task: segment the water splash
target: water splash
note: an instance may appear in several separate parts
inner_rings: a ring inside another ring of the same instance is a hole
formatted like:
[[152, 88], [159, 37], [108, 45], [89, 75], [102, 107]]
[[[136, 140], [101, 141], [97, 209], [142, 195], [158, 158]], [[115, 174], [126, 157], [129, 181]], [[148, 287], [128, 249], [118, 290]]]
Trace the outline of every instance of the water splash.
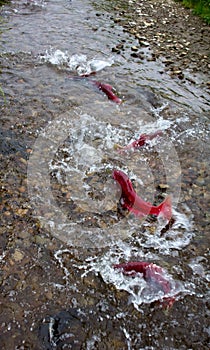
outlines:
[[208, 264], [208, 259], [201, 256], [198, 256], [190, 261], [189, 265], [191, 268], [193, 272], [193, 274], [199, 277], [199, 279], [202, 279], [208, 282], [210, 282], [210, 273], [209, 269], [208, 269], [203, 265]]
[[149, 261], [153, 262], [158, 257], [154, 254], [150, 253], [143, 253], [143, 251], [137, 250], [130, 245], [122, 242], [118, 242], [115, 247], [113, 247], [101, 257], [92, 257], [87, 259], [85, 264], [80, 266], [81, 269], [86, 269], [82, 276], [87, 275], [90, 271], [94, 271], [97, 275], [99, 272], [105, 283], [114, 285], [116, 289], [125, 291], [129, 293], [128, 302], [131, 303], [139, 311], [141, 311], [140, 306], [143, 304], [150, 304], [154, 302], [158, 302], [164, 300], [164, 298], [171, 298], [175, 297], [179, 298], [178, 295], [184, 295], [193, 293], [192, 285], [188, 284], [187, 281], [184, 285], [181, 281], [174, 280], [172, 276], [165, 270], [163, 270], [163, 276], [170, 284], [171, 288], [170, 292], [166, 294], [156, 285], [154, 285], [145, 281], [140, 273], [138, 273], [132, 277], [124, 275], [121, 271], [114, 269], [113, 265], [119, 262], [123, 257], [125, 261], [131, 260], [131, 256], [134, 257], [134, 256], [138, 257], [138, 261]]
[[[150, 156], [147, 149], [143, 152], [139, 152], [135, 155], [121, 155], [116, 151], [114, 146], [116, 142], [122, 144], [129, 141], [132, 129], [119, 125], [97, 120], [94, 115], [73, 112], [71, 116], [65, 115], [61, 116], [49, 124], [40, 135], [35, 146], [35, 150], [30, 159], [28, 170], [28, 184], [31, 191], [31, 198], [35, 203], [44, 223], [59, 238], [70, 244], [69, 238], [73, 236], [73, 244], [84, 244], [83, 239], [87, 240], [88, 244], [110, 244], [115, 239], [135, 236], [138, 242], [146, 247], [153, 247], [158, 250], [164, 250], [169, 252], [171, 248], [179, 249], [189, 243], [192, 236], [188, 229], [189, 222], [179, 223], [181, 218], [175, 218], [175, 222], [165, 236], [161, 235], [162, 225], [157, 226], [155, 235], [151, 236], [150, 223], [145, 221], [145, 225], [141, 226], [141, 220], [130, 215], [119, 215], [117, 207], [120, 197], [120, 193], [112, 178], [112, 172], [114, 168], [120, 169], [136, 180], [137, 186], [141, 186], [141, 196], [152, 203], [156, 189], [153, 174], [147, 161]], [[171, 168], [168, 153], [171, 149], [168, 144], [161, 139], [161, 145], [155, 145], [156, 152], [158, 151], [164, 164], [167, 181], [172, 192], [174, 206], [179, 197], [173, 182], [174, 171], [176, 186], [179, 167]], [[55, 201], [52, 191], [50, 181], [58, 182], [56, 186], [66, 186], [66, 190], [70, 196], [70, 200], [76, 204], [77, 209], [74, 213], [70, 208], [66, 200], [66, 211], [62, 211]], [[39, 163], [43, 156], [43, 149], [48, 150], [45, 155], [44, 167]], [[52, 212], [53, 207], [55, 211], [50, 220], [48, 218], [48, 211]], [[177, 165], [172, 148], [171, 161]], [[149, 191], [145, 198], [143, 190]], [[180, 231], [180, 224], [185, 226]], [[184, 236], [183, 230], [187, 231]], [[93, 237], [97, 237], [97, 241]]]
[[127, 349], [130, 350], [132, 349], [132, 343], [130, 334], [128, 332], [124, 326], [122, 329], [122, 330], [125, 336], [127, 344]]
[[[70, 250], [69, 249], [65, 249], [63, 250], [59, 250], [55, 252], [54, 256], [56, 260], [57, 260], [59, 264], [61, 269], [62, 269], [64, 273], [64, 277], [63, 278], [65, 281], [65, 285], [63, 286], [62, 287], [68, 287], [69, 285], [69, 279], [68, 279], [70, 274], [68, 270], [65, 266], [62, 258], [62, 255], [66, 253], [70, 253]], [[61, 287], [59, 284], [60, 288], [61, 288]]]
[[7, 15], [13, 12], [16, 14], [21, 15], [30, 15], [33, 11], [34, 13], [42, 10], [46, 8], [47, 4], [46, 0], [17, 0], [13, 0], [12, 2], [12, 6], [7, 9], [7, 8], [5, 5], [6, 9], [5, 12]]
[[94, 72], [97, 72], [104, 69], [104, 68], [112, 66], [114, 63], [114, 58], [109, 56], [106, 60], [102, 59], [92, 58], [94, 59], [88, 59], [87, 55], [82, 54], [78, 54], [70, 55], [67, 50], [65, 52], [59, 49], [54, 49], [52, 48], [48, 50], [42, 56], [40, 53], [40, 58], [41, 62], [48, 63], [58, 67], [60, 69], [66, 68], [68, 70], [76, 73], [79, 75], [88, 75]]
[[144, 231], [139, 232], [139, 236], [135, 235], [136, 241], [141, 246], [148, 249], [149, 248], [156, 250], [160, 253], [165, 254], [173, 254], [172, 251], [176, 256], [176, 251], [181, 249], [185, 247], [189, 244], [191, 240], [194, 235], [193, 226], [193, 215], [188, 210], [188, 214], [186, 214], [177, 210], [173, 209], [173, 218], [174, 222], [171, 226], [167, 228], [166, 223], [160, 217], [160, 220], [153, 224], [151, 229], [151, 224], [146, 222], [143, 223]]

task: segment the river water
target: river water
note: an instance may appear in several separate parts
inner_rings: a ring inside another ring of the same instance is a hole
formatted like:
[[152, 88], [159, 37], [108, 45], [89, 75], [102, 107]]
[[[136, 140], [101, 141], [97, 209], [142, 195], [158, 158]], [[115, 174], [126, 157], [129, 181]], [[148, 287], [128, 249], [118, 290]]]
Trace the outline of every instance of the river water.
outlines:
[[[107, 1], [28, 0], [14, 1], [1, 8], [1, 124], [0, 139], [1, 173], [1, 227], [0, 242], [1, 283], [0, 346], [4, 349], [209, 349], [209, 296], [208, 179], [208, 136], [209, 96], [202, 86], [202, 76], [194, 75], [195, 84], [172, 78], [167, 74], [161, 61], [155, 60], [149, 43], [145, 42], [141, 52], [141, 60], [135, 54], [138, 41], [118, 25]], [[114, 169], [123, 170], [132, 180], [136, 191], [145, 200], [157, 205], [169, 195], [172, 200], [172, 219], [168, 222], [161, 216], [136, 217], [119, 206], [121, 191], [111, 176]], [[164, 280], [170, 282], [170, 291], [164, 292], [157, 281], [145, 280], [141, 274], [129, 276], [114, 268], [114, 264], [143, 260], [161, 266]], [[118, 150], [145, 133], [149, 134], [161, 129], [162, 134], [138, 150], [125, 152]], [[118, 104], [108, 99], [106, 94], [98, 89], [96, 81], [111, 85], [122, 103]], [[168, 298], [175, 298], [174, 306], [167, 305]]]

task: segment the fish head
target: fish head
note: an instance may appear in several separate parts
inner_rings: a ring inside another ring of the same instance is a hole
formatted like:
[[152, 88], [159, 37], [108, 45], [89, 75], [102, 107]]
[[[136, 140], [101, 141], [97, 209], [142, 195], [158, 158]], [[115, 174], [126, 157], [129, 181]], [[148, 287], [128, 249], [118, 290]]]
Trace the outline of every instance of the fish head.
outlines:
[[114, 170], [113, 172], [113, 176], [114, 180], [116, 180], [121, 186], [122, 187], [126, 180], [127, 182], [128, 178], [126, 174], [120, 170]]
[[123, 171], [119, 170], [114, 170], [113, 173], [113, 177], [116, 182], [117, 182], [121, 189], [121, 205], [122, 203], [124, 208], [125, 207], [130, 210], [130, 208], [132, 208], [136, 198], [136, 194], [133, 188], [131, 180], [129, 178]]

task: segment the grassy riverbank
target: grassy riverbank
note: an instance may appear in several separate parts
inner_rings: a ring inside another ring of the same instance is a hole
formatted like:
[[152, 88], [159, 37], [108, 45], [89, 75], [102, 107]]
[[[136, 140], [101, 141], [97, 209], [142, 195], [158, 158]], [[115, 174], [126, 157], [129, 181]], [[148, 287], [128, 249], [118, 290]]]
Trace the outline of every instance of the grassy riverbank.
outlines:
[[9, 0], [0, 0], [0, 6], [1, 6], [9, 2]]
[[191, 8], [195, 14], [200, 15], [209, 25], [210, 23], [210, 0], [182, 0], [182, 2], [187, 8]]

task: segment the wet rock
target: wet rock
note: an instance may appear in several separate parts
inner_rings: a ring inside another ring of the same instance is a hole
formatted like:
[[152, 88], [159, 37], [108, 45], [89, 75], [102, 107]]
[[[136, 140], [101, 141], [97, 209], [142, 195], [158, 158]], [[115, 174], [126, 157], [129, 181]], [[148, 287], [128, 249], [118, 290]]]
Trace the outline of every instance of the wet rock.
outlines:
[[[71, 309], [62, 311], [53, 316], [47, 316], [42, 322], [39, 328], [39, 336], [43, 346], [43, 349], [47, 350], [51, 350], [55, 349], [59, 350], [68, 348], [69, 349], [79, 350], [84, 349], [95, 349], [99, 348], [120, 350], [124, 348], [125, 342], [125, 337], [122, 331], [116, 325], [116, 320], [114, 324], [111, 320], [103, 321], [103, 317], [101, 316], [98, 321], [93, 308], [89, 309], [71, 308]], [[98, 327], [99, 321], [100, 323], [100, 327]]]
[[43, 324], [40, 327], [40, 337], [42, 341], [44, 348], [47, 350], [53, 349], [55, 346], [57, 350], [58, 349], [63, 349], [65, 345], [65, 347], [76, 349], [81, 349], [82, 345], [85, 341], [86, 333], [84, 329], [85, 324], [87, 324], [87, 318], [83, 313], [76, 309], [72, 309], [68, 311], [62, 311], [56, 315], [43, 320]]
[[166, 67], [170, 65], [174, 64], [174, 61], [170, 59], [164, 59], [163, 62], [164, 63]]
[[124, 49], [124, 45], [122, 44], [118, 44], [117, 46], [116, 44], [116, 49], [120, 50]]
[[131, 57], [138, 58], [141, 60], [144, 60], [145, 57], [143, 56], [145, 55], [139, 52], [132, 52], [131, 55]]
[[134, 52], [135, 53], [131, 53], [131, 57], [138, 58], [139, 58], [139, 54]]
[[146, 37], [144, 36], [140, 36], [142, 35], [138, 33], [137, 32], [135, 36], [137, 40], [138, 39], [141, 41], [146, 41]]
[[148, 47], [150, 44], [148, 42], [140, 40], [139, 42], [140, 46]]
[[19, 139], [15, 133], [9, 130], [7, 131], [0, 131], [0, 153], [6, 155], [19, 152], [23, 155], [26, 153], [26, 146], [23, 142], [23, 141]]
[[138, 47], [134, 46], [133, 47], [132, 45], [131, 50], [136, 52], [137, 50], [138, 52]]
[[17, 215], [22, 217], [23, 216], [27, 214], [28, 213], [28, 209], [26, 208], [19, 208], [15, 210], [15, 214], [17, 214]]
[[115, 18], [112, 20], [116, 23], [119, 23], [121, 20], [121, 18]]
[[158, 188], [164, 191], [168, 189], [169, 187], [169, 185], [165, 184], [160, 184], [159, 183]]
[[23, 254], [19, 249], [16, 249], [12, 257], [16, 262], [18, 262], [22, 260], [24, 256], [24, 252]]
[[111, 50], [111, 51], [116, 53], [120, 53], [120, 52], [119, 48], [115, 47], [114, 46]]

